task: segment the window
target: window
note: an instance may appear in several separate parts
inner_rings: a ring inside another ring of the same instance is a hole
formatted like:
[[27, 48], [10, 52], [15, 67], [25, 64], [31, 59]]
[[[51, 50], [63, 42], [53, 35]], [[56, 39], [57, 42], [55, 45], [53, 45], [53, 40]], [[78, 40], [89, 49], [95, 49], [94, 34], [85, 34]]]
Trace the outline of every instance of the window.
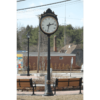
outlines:
[[64, 59], [62, 58], [64, 57], [59, 57], [60, 60]]

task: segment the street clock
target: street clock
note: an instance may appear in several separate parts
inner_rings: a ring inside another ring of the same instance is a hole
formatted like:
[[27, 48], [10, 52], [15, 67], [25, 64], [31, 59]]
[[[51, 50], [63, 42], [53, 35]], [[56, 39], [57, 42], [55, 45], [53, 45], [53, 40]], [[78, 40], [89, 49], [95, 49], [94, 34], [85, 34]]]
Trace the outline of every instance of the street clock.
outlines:
[[42, 14], [41, 13], [40, 27], [41, 31], [46, 34], [49, 35], [50, 35], [56, 32], [58, 28], [58, 22], [57, 15], [53, 14], [55, 13], [50, 10], [52, 9], [47, 9], [47, 11]]
[[52, 9], [47, 9], [45, 13], [44, 11], [44, 13], [40, 15], [41, 17], [39, 25], [40, 29], [43, 33], [47, 35], [48, 39], [48, 57], [47, 64], [48, 62], [47, 71], [47, 78], [46, 76], [47, 79], [45, 87], [45, 91], [44, 96], [52, 96], [53, 95], [50, 84], [51, 84], [50, 79], [50, 35], [51, 35], [57, 31], [58, 27], [58, 22], [57, 15], [53, 14], [55, 13], [50, 10]]

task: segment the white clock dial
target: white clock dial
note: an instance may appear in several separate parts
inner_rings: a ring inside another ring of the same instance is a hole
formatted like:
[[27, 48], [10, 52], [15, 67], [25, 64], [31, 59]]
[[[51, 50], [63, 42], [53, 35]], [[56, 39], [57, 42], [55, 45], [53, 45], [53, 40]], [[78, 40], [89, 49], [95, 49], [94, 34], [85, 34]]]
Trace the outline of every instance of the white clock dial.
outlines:
[[43, 32], [50, 34], [56, 31], [57, 27], [58, 27], [58, 23], [57, 23], [56, 19], [50, 16], [48, 17], [44, 17], [41, 21], [41, 28]]

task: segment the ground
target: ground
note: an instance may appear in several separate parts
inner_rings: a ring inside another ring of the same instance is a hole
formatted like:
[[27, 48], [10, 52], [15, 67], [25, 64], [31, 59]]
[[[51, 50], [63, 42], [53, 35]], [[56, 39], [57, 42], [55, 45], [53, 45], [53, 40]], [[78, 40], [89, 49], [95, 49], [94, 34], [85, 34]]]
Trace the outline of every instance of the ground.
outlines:
[[83, 94], [78, 94], [80, 95], [63, 95], [49, 96], [30, 96], [26, 95], [20, 96], [22, 95], [17, 95], [17, 100], [83, 100]]

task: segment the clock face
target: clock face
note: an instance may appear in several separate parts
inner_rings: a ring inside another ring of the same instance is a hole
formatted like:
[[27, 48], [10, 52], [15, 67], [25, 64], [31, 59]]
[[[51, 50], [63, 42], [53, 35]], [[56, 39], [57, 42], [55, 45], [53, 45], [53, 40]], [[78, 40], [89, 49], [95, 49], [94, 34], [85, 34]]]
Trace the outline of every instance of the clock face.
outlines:
[[52, 34], [53, 33], [57, 30], [58, 24], [55, 18], [54, 18], [50, 16], [46, 17], [44, 17], [41, 21], [41, 22], [40, 26], [43, 32], [48, 34]]

